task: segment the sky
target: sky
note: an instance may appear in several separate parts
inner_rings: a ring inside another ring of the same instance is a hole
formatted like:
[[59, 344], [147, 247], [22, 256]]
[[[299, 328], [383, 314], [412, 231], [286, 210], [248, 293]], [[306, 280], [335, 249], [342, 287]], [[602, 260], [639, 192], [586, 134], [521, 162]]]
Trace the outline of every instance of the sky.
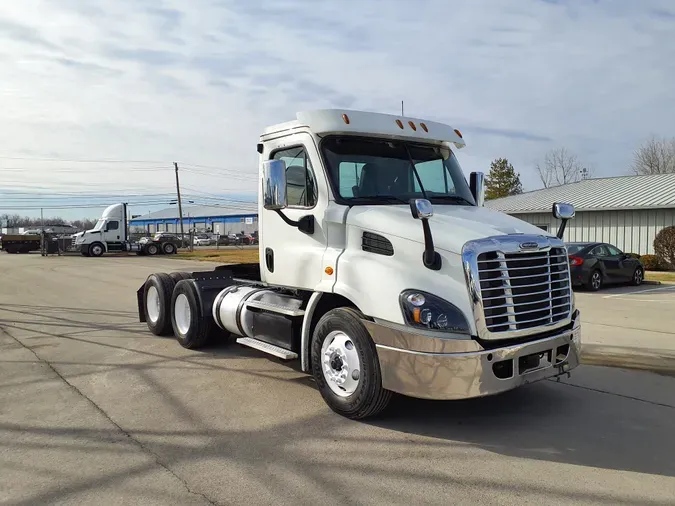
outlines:
[[258, 136], [265, 126], [294, 119], [296, 111], [320, 108], [344, 108], [398, 114], [402, 99], [408, 115], [447, 123], [461, 130], [468, 146], [457, 154], [465, 172], [488, 171], [491, 159], [507, 157], [519, 173], [526, 191], [541, 187], [533, 166], [551, 149], [565, 146], [598, 176], [627, 175], [633, 150], [651, 135], [675, 137], [675, 3], [671, 0], [522, 0], [506, 2], [499, 0], [270, 0], [23, 0], [0, 2], [0, 213], [39, 215], [39, 206], [73, 208], [44, 210], [46, 214], [74, 218], [96, 216], [108, 203], [131, 201], [134, 215], [166, 207], [175, 194], [174, 160], [179, 163], [184, 199], [228, 207], [255, 199]]

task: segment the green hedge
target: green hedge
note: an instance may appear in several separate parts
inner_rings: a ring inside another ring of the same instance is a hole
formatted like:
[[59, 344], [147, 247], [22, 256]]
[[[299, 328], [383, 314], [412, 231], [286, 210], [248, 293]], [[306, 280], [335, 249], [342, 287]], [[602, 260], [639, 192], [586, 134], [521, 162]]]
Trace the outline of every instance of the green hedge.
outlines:
[[655, 255], [641, 255], [640, 260], [646, 270], [657, 271], [666, 270], [666, 267], [660, 259]]

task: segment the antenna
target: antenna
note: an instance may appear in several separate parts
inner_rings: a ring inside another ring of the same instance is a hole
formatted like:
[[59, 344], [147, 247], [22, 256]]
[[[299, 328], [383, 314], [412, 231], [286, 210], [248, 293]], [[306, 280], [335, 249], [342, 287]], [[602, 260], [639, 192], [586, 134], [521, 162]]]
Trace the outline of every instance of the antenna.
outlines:
[[404, 116], [404, 103], [402, 99], [401, 104], [401, 116]]

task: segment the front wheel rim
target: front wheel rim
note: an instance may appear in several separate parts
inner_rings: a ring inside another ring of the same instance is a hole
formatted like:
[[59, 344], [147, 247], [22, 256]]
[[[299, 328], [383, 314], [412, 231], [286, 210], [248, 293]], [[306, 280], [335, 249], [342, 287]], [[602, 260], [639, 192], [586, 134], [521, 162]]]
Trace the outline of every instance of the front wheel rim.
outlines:
[[94, 246], [92, 249], [92, 254], [96, 256], [98, 256], [101, 252], [101, 247], [99, 246]]
[[159, 318], [160, 309], [159, 292], [155, 286], [150, 286], [147, 293], [146, 300], [146, 306], [148, 314], [148, 317], [152, 323], [156, 323]]
[[186, 295], [181, 293], [176, 298], [174, 306], [174, 316], [177, 328], [181, 335], [186, 335], [190, 328], [191, 316], [191, 311], [188, 299], [187, 299]]
[[353, 340], [342, 331], [333, 331], [324, 340], [321, 352], [321, 369], [325, 380], [332, 392], [341, 397], [347, 397], [353, 394], [359, 385], [361, 372], [359, 356]]

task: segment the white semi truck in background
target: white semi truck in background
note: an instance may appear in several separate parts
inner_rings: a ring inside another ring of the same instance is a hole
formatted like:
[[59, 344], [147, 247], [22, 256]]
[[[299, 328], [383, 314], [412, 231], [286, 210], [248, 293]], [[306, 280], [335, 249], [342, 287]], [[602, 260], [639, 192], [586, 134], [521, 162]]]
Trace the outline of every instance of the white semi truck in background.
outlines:
[[483, 207], [483, 174], [472, 173], [468, 184], [453, 151], [466, 145], [459, 130], [437, 122], [357, 111], [321, 110], [298, 113], [296, 120], [266, 128], [258, 145], [260, 178], [259, 191], [260, 263], [222, 266], [208, 272], [151, 274], [137, 292], [139, 318], [155, 335], [173, 334], [186, 349], [200, 348], [216, 336], [236, 336], [236, 342], [286, 360], [299, 359], [302, 371], [311, 372], [325, 401], [336, 412], [353, 420], [374, 415], [383, 410], [394, 392], [426, 399], [459, 399], [496, 394], [532, 382], [569, 373], [580, 361], [580, 320], [572, 292], [566, 248], [561, 239], [566, 221], [575, 215], [572, 205], [553, 203], [553, 214], [563, 221], [557, 237], [523, 221]]
[[180, 240], [175, 236], [164, 234], [156, 234], [151, 237], [146, 237], [137, 242], [131, 241], [129, 231], [127, 217], [127, 203], [118, 203], [107, 207], [93, 229], [72, 235], [74, 239], [73, 246], [79, 250], [83, 256], [98, 257], [107, 252], [135, 252], [139, 254], [153, 255], [160, 254], [175, 254], [180, 246]]

